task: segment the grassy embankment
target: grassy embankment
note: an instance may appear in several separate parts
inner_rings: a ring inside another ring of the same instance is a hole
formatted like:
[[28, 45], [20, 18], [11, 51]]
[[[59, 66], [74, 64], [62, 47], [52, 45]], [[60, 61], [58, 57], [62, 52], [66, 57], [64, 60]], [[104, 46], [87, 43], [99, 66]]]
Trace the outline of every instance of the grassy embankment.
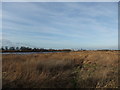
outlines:
[[95, 88], [102, 88], [100, 87], [109, 88], [113, 88], [117, 87], [118, 73], [118, 51], [80, 51], [78, 52], [58, 53], [39, 54], [23, 55], [3, 55], [2, 58], [2, 62], [3, 66], [2, 70], [3, 78], [2, 76], [3, 82], [3, 88], [9, 87], [12, 88], [17, 88], [21, 87], [26, 88], [71, 88], [88, 88], [92, 87]]

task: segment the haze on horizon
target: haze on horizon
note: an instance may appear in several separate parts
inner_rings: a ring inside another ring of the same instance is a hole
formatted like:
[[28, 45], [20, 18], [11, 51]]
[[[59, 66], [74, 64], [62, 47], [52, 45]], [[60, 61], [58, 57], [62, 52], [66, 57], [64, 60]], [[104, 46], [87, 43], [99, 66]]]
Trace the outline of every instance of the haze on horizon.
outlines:
[[35, 2], [37, 3], [29, 2], [3, 2], [2, 7], [2, 31], [3, 39], [9, 40], [13, 42], [28, 43], [33, 46], [35, 46], [41, 48], [76, 48], [95, 49], [102, 49], [106, 48], [113, 49], [117, 49], [118, 47], [118, 7], [117, 2], [65, 2]]

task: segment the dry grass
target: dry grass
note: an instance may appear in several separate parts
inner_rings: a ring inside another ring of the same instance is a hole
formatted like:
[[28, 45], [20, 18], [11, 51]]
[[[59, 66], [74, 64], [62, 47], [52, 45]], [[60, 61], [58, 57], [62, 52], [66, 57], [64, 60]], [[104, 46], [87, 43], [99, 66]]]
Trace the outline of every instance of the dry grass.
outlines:
[[58, 53], [40, 54], [24, 55], [3, 55], [2, 58], [2, 63], [3, 65], [2, 70], [3, 78], [2, 76], [3, 82], [3, 88], [20, 88], [18, 87], [27, 88], [92, 88], [115, 88], [119, 85], [117, 85], [118, 75], [118, 51], [82, 51], [78, 52], [60, 53]]

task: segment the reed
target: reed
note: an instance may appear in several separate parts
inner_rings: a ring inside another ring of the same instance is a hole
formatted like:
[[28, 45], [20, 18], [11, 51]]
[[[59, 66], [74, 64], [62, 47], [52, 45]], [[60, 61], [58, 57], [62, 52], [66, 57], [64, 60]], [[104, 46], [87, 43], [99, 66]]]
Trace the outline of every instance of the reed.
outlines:
[[118, 79], [118, 51], [80, 51], [78, 52], [72, 52], [58, 53], [38, 54], [20, 55], [10, 54], [6, 55], [2, 55], [2, 63], [3, 67], [2, 68], [2, 72], [3, 88], [115, 88], [117, 87]]

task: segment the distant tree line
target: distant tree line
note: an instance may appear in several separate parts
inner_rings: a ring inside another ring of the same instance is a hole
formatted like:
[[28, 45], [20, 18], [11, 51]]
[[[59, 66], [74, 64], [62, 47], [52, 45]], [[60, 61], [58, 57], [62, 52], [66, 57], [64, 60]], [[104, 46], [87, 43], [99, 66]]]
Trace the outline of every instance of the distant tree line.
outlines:
[[[44, 48], [30, 48], [30, 47], [21, 46], [21, 47], [8, 47], [8, 46], [4, 46], [4, 47], [3, 46], [0, 49], [1, 52], [59, 52], [59, 51], [66, 51], [66, 52], [69, 52], [69, 51], [86, 51], [86, 49], [83, 49], [81, 48], [81, 49], [74, 50], [74, 49], [72, 50], [72, 49], [44, 49]], [[97, 51], [110, 51], [110, 49], [98, 49]], [[96, 50], [95, 51], [96, 51]]]
[[61, 49], [57, 50], [55, 49], [51, 49], [37, 48], [33, 48], [21, 46], [22, 47], [12, 47], [4, 46], [6, 47], [1, 47], [0, 50], [3, 52], [48, 52], [61, 51], [71, 51], [71, 49]]

